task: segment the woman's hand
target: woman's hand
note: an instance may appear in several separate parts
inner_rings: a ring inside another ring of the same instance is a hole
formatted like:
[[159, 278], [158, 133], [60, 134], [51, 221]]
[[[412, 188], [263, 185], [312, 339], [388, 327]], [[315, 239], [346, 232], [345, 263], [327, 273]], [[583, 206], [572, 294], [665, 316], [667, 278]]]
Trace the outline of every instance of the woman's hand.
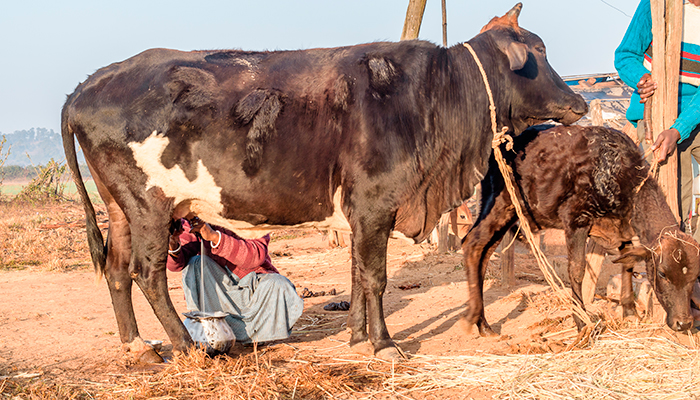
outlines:
[[212, 242], [214, 246], [218, 246], [219, 236], [218, 231], [213, 230], [209, 224], [203, 221], [197, 217], [194, 217], [190, 222], [191, 228], [190, 233], [199, 233], [201, 237], [205, 240]]
[[169, 250], [174, 252], [180, 248], [180, 244], [179, 237], [184, 231], [181, 224], [177, 223], [173, 223], [171, 226], [172, 232], [169, 238]]

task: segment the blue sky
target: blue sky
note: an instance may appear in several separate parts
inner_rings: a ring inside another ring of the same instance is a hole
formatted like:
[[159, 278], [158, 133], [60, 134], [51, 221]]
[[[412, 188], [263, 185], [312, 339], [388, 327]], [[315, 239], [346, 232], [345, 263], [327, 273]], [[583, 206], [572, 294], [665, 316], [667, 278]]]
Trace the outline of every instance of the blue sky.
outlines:
[[[60, 110], [67, 95], [90, 74], [101, 67], [127, 58], [149, 48], [162, 47], [184, 50], [218, 49], [277, 50], [343, 46], [374, 41], [399, 40], [408, 0], [246, 0], [157, 1], [49, 0], [2, 0], [0, 6], [0, 134], [38, 127], [60, 131]], [[520, 26], [540, 35], [547, 46], [549, 61], [562, 76], [614, 71], [613, 55], [640, 0], [523, 0]], [[518, 0], [447, 0], [448, 28], [448, 46], [470, 39], [495, 15], [504, 15]], [[441, 44], [441, 1], [428, 0], [420, 38]]]

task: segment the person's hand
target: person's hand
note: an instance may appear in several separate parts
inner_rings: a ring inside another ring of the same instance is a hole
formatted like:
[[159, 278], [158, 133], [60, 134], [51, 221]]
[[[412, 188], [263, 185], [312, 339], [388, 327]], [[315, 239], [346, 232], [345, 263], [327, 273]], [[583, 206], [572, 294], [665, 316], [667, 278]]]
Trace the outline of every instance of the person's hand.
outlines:
[[173, 224], [172, 226], [174, 229], [171, 234], [169, 238], [169, 251], [173, 251], [177, 250], [180, 246], [179, 236], [184, 232], [184, 231], [181, 224]]
[[669, 155], [676, 149], [678, 140], [680, 139], [680, 134], [675, 128], [671, 128], [660, 133], [655, 143], [651, 147], [654, 153], [656, 160], [660, 163], [666, 160]]
[[651, 79], [651, 74], [648, 73], [643, 75], [637, 85], [637, 91], [640, 96], [640, 103], [645, 103], [654, 93], [658, 85]]
[[191, 229], [190, 232], [194, 234], [194, 233], [198, 233], [203, 239], [214, 243], [216, 241], [218, 245], [219, 235], [216, 231], [212, 229], [210, 225], [197, 217], [195, 217], [190, 220]]

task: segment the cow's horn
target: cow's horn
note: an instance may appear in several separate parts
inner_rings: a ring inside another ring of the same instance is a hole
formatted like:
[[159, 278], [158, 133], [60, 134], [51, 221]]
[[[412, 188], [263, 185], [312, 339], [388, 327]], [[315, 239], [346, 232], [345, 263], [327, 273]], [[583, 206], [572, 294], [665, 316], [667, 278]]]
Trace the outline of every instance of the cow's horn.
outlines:
[[514, 16], [517, 20], [522, 9], [522, 3], [519, 2], [506, 14], [507, 16], [513, 18]]
[[511, 23], [516, 26], [518, 25], [518, 18], [522, 9], [522, 3], [518, 2], [508, 13], [507, 11], [506, 17], [511, 20]]

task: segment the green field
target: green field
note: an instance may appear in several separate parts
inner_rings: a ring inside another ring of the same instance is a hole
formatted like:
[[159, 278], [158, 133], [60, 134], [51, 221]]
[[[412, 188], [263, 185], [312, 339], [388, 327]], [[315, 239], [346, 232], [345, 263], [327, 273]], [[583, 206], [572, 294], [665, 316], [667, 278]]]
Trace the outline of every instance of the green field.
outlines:
[[[28, 183], [24, 183], [22, 184], [4, 184], [0, 185], [0, 193], [1, 193], [10, 197], [17, 195]], [[86, 188], [92, 200], [94, 201], [102, 202], [101, 201], [97, 192], [96, 186], [93, 180], [89, 180], [85, 182]], [[65, 194], [71, 197], [78, 197], [74, 195], [77, 193], [75, 183], [71, 180], [66, 183]]]

